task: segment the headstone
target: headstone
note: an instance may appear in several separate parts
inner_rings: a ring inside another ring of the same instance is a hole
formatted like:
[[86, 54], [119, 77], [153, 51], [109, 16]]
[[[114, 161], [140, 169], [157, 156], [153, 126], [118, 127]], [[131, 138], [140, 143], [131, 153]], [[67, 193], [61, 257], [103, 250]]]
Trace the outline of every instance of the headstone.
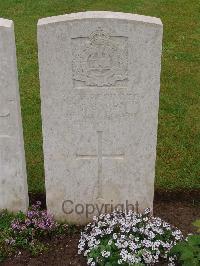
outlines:
[[16, 212], [20, 210], [26, 212], [28, 205], [28, 195], [26, 171], [25, 162], [24, 149], [22, 128], [19, 93], [17, 71], [14, 26], [12, 21], [0, 18], [0, 211], [3, 209], [7, 209], [10, 211]]
[[158, 118], [162, 33], [162, 24], [159, 18], [149, 17], [131, 14], [107, 12], [86, 12], [41, 19], [38, 23], [38, 38], [43, 128], [47, 203], [49, 210], [59, 219], [82, 224], [90, 220], [92, 216], [104, 211], [113, 209], [116, 205], [120, 208], [127, 206], [138, 205], [139, 211], [147, 207], [153, 208], [154, 183]]

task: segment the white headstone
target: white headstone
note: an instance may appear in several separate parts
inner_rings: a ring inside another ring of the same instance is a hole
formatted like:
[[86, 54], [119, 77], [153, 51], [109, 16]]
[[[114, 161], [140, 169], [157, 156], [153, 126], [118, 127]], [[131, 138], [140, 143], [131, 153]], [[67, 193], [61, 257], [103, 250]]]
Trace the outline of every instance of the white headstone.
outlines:
[[20, 210], [26, 212], [28, 205], [28, 195], [26, 171], [25, 162], [24, 149], [22, 128], [19, 93], [16, 60], [16, 54], [14, 30], [14, 26], [12, 21], [0, 18], [0, 210], [5, 209], [16, 212]]
[[153, 206], [154, 185], [159, 99], [162, 32], [162, 24], [159, 18], [149, 17], [131, 14], [107, 12], [86, 12], [41, 19], [38, 23], [38, 38], [43, 128], [46, 183], [47, 203], [48, 209], [59, 219], [77, 223], [85, 223], [94, 215], [106, 208], [111, 210], [118, 204], [139, 204], [139, 210]]

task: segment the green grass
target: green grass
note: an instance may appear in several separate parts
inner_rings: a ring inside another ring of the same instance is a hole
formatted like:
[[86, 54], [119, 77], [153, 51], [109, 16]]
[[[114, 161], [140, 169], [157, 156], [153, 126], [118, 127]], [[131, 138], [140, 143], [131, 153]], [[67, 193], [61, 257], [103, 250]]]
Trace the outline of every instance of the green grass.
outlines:
[[9, 238], [10, 234], [9, 235], [10, 227], [11, 223], [14, 218], [14, 215], [10, 213], [6, 212], [8, 211], [4, 211], [0, 213], [0, 263], [10, 254], [11, 250], [11, 249], [5, 245], [5, 240]]
[[199, 71], [200, 65], [200, 0], [194, 0], [89, 0], [0, 0], [0, 17], [2, 17], [14, 20], [15, 24], [19, 77], [26, 153], [29, 188], [30, 192], [40, 192], [44, 191], [44, 178], [42, 144], [39, 86], [37, 54], [36, 29], [37, 22], [39, 18], [73, 12], [91, 10], [105, 10], [129, 12], [159, 17], [162, 19], [164, 26], [164, 35], [162, 65], [159, 122], [156, 175], [156, 188], [181, 189], [191, 189], [200, 188], [200, 75]]

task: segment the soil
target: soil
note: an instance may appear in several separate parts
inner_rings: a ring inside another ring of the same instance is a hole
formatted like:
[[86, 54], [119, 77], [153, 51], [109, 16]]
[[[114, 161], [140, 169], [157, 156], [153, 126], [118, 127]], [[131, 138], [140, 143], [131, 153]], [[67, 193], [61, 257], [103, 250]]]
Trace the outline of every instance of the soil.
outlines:
[[[158, 216], [173, 225], [179, 228], [185, 235], [189, 233], [194, 233], [196, 229], [192, 226], [192, 222], [200, 217], [200, 190], [192, 191], [177, 191], [175, 192], [160, 190], [155, 192], [154, 209], [154, 216]], [[47, 243], [49, 247], [48, 251], [41, 254], [36, 257], [31, 257], [29, 253], [24, 252], [14, 257], [9, 259], [2, 264], [2, 266], [24, 266], [22, 265], [35, 266], [45, 265], [52, 266], [83, 266], [87, 265], [84, 257], [77, 254], [77, 247], [80, 235], [80, 229], [76, 228], [78, 229], [72, 234], [64, 235], [58, 238], [53, 239]], [[45, 209], [46, 204], [45, 201], [45, 195], [34, 195], [30, 194], [30, 202], [33, 203], [38, 200], [42, 201], [42, 205]]]

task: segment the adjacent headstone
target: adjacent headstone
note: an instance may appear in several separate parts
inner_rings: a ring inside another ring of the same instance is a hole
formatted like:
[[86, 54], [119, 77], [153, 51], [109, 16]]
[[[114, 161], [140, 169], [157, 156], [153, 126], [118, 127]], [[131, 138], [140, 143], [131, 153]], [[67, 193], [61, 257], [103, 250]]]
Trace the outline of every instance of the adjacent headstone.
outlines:
[[16, 212], [20, 210], [26, 212], [28, 205], [28, 194], [26, 172], [24, 150], [21, 116], [19, 95], [18, 80], [17, 75], [16, 54], [14, 30], [14, 26], [12, 21], [0, 18], [0, 210], [5, 209]]
[[75, 223], [86, 223], [94, 215], [115, 208], [118, 203], [118, 208], [136, 206], [141, 210], [147, 207], [153, 208], [154, 184], [159, 98], [162, 32], [162, 24], [159, 18], [149, 17], [131, 14], [107, 12], [86, 12], [41, 19], [38, 23], [38, 37], [43, 129], [47, 202], [48, 209], [59, 219]]

